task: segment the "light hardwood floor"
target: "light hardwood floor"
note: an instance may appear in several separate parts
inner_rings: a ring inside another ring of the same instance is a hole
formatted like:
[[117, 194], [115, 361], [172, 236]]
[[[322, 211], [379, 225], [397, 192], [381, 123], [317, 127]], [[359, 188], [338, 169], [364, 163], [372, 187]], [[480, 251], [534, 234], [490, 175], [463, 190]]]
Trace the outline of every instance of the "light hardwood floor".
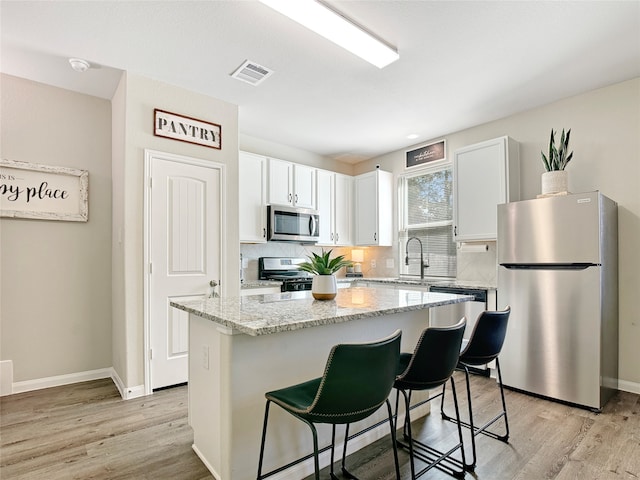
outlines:
[[[152, 396], [126, 401], [121, 400], [111, 380], [99, 380], [79, 384], [2, 397], [0, 425], [0, 479], [5, 480], [133, 479], [150, 480], [208, 480], [213, 478], [191, 449], [192, 433], [187, 421], [187, 387], [180, 387], [157, 392]], [[512, 437], [508, 444], [484, 437], [478, 439], [478, 468], [466, 479], [491, 480], [598, 480], [621, 479], [636, 480], [640, 478], [640, 396], [621, 392], [612, 399], [601, 414], [535, 398], [515, 392], [506, 391]], [[362, 479], [393, 479], [393, 466], [388, 437], [348, 457], [348, 467]], [[414, 430], [422, 439], [441, 446], [451, 440], [455, 427], [435, 414], [414, 423]], [[495, 381], [480, 377], [473, 377], [474, 404], [481, 418], [498, 407], [498, 393]], [[407, 452], [400, 451], [402, 479], [410, 478]], [[453, 478], [433, 469], [421, 478], [437, 480]], [[463, 387], [462, 379], [456, 376], [460, 391]], [[440, 404], [437, 400], [433, 407], [434, 414]]]

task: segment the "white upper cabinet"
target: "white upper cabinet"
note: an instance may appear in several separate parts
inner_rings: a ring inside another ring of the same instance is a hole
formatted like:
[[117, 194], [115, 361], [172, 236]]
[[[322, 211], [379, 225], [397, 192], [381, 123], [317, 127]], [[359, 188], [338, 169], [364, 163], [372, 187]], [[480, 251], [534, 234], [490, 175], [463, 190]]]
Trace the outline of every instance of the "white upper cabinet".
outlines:
[[261, 243], [266, 242], [266, 222], [267, 218], [266, 207], [266, 157], [244, 152], [239, 152], [239, 226], [240, 242], [251, 243]]
[[316, 205], [315, 201], [316, 197], [316, 169], [308, 166], [296, 164], [278, 159], [269, 158], [268, 177], [268, 204], [296, 206], [306, 208], [315, 209]]
[[317, 170], [317, 207], [320, 217], [320, 228], [319, 245], [333, 245], [348, 246], [352, 244], [351, 223], [353, 207], [352, 196], [353, 182], [352, 177], [324, 170]]
[[520, 199], [519, 148], [517, 141], [505, 136], [458, 149], [454, 154], [454, 239], [458, 242], [481, 241], [492, 241], [497, 239], [497, 204], [516, 201]]
[[355, 244], [361, 246], [373, 245], [382, 246], [391, 246], [393, 238], [393, 174], [388, 172], [377, 169], [372, 172], [360, 175], [355, 177], [355, 214]]

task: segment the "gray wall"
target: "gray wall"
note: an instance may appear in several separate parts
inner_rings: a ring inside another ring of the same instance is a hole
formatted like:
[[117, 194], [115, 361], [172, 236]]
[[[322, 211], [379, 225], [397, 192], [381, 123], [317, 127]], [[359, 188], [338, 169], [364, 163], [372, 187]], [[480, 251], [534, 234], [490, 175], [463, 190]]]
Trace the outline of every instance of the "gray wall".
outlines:
[[1, 281], [0, 360], [13, 360], [14, 381], [19, 382], [111, 367], [111, 106], [109, 101], [56, 88], [2, 74], [1, 79], [1, 158], [48, 165], [72, 167], [89, 171], [89, 219], [88, 223], [0, 218]]
[[[561, 100], [542, 107], [441, 137], [447, 139], [447, 157], [451, 159], [455, 150], [461, 147], [504, 135], [508, 135], [519, 142], [521, 167], [521, 199], [533, 199], [540, 193], [540, 175], [544, 171], [540, 158], [540, 150], [546, 150], [551, 129], [572, 129], [570, 146], [575, 155], [567, 168], [569, 176], [569, 191], [580, 192], [599, 190], [619, 203], [619, 234], [620, 378], [624, 389], [640, 393], [640, 304], [637, 300], [640, 284], [640, 189], [640, 77], [628, 81]], [[404, 154], [409, 147], [356, 165], [354, 174], [370, 171], [377, 164], [397, 175], [404, 173]]]
[[[224, 196], [222, 233], [221, 293], [236, 296], [239, 291], [238, 173], [238, 109], [235, 105], [153, 80], [128, 73], [123, 76], [113, 101], [113, 177], [114, 189], [113, 238], [113, 366], [125, 389], [140, 395], [144, 383], [144, 311], [143, 284], [145, 272], [144, 257], [144, 220], [143, 203], [144, 181], [144, 150], [149, 149], [213, 161], [224, 165], [223, 192]], [[153, 136], [153, 108], [160, 109], [220, 124], [222, 128], [222, 150]]]

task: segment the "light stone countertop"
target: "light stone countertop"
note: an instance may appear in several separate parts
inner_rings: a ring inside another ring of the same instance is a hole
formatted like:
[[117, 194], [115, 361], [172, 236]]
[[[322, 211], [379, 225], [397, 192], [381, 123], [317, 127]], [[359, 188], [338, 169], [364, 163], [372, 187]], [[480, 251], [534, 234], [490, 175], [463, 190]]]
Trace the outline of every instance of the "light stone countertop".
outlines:
[[497, 285], [479, 281], [470, 281], [453, 279], [443, 280], [440, 278], [426, 278], [422, 281], [419, 277], [413, 278], [397, 278], [375, 277], [370, 278], [364, 277], [360, 277], [350, 278], [345, 277], [337, 279], [338, 283], [353, 283], [357, 285], [358, 282], [395, 285], [422, 286], [427, 289], [430, 286], [444, 286], [460, 288], [468, 288], [484, 290], [495, 290]]
[[329, 301], [314, 300], [310, 291], [292, 292], [264, 295], [252, 295], [240, 297], [205, 298], [196, 300], [172, 301], [171, 306], [223, 325], [252, 336], [262, 335], [344, 322], [357, 319], [418, 310], [438, 306], [464, 302], [472, 300], [472, 296], [399, 289], [380, 287], [355, 287], [338, 289], [337, 298]]
[[241, 289], [255, 289], [269, 287], [280, 287], [283, 283], [280, 281], [266, 280], [248, 280], [250, 281], [245, 281], [241, 283]]

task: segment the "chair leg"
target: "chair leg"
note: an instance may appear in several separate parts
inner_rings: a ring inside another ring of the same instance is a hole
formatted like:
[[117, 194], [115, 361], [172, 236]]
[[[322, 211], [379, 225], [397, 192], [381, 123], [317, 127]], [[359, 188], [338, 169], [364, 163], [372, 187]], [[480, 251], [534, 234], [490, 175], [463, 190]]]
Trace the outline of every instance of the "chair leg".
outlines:
[[330, 478], [333, 480], [338, 480], [334, 473], [334, 458], [335, 442], [335, 438], [336, 424], [332, 424], [331, 450], [329, 451], [331, 452], [330, 457]]
[[505, 435], [500, 436], [496, 437], [501, 441], [508, 442], [509, 436], [509, 427], [507, 413], [507, 409], [505, 399], [500, 366], [499, 360], [500, 359], [496, 358], [496, 363], [501, 399], [503, 408], [503, 412], [505, 423]]
[[393, 418], [391, 405], [387, 398], [386, 402], [388, 413], [390, 427], [391, 433], [390, 431], [391, 436], [395, 467], [396, 475], [396, 479], [400, 480], [400, 475], [399, 462], [397, 450], [396, 437], [396, 433]]
[[265, 408], [265, 412], [264, 416], [263, 427], [260, 450], [258, 467], [257, 480], [262, 480], [262, 468], [264, 453], [265, 442], [266, 438], [266, 434], [268, 419], [269, 408], [271, 401], [267, 400]]
[[[462, 473], [462, 477], [464, 477], [464, 471], [468, 470], [468, 466], [466, 462], [466, 457], [464, 445], [462, 429], [462, 425], [460, 415], [459, 406], [457, 398], [457, 394], [453, 377], [450, 378], [451, 383], [452, 391], [454, 402], [454, 407], [456, 415], [456, 420], [459, 437], [459, 442], [461, 453], [462, 463], [463, 469]], [[444, 396], [444, 386], [442, 395]], [[473, 434], [472, 436], [472, 442], [473, 440]]]
[[[342, 460], [341, 466], [341, 470], [343, 474], [346, 478], [357, 480], [357, 478], [346, 469], [346, 460], [347, 446], [349, 434], [349, 424], [346, 424], [345, 431]], [[338, 480], [337, 477], [333, 480]]]
[[413, 443], [413, 439], [411, 430], [410, 409], [410, 397], [405, 390], [401, 390], [403, 395], [405, 403], [405, 416], [404, 429], [403, 431], [405, 440], [408, 441], [410, 458], [411, 476], [412, 480], [416, 478], [415, 471], [414, 450]]
[[320, 472], [319, 463], [318, 446], [317, 431], [313, 423], [301, 418], [301, 420], [305, 422], [310, 428], [312, 432], [313, 440], [314, 459], [315, 479], [320, 480]]
[[[473, 414], [472, 399], [470, 387], [470, 373], [468, 367], [464, 366], [462, 368], [465, 374], [465, 380], [468, 400], [469, 422], [460, 421], [461, 425], [471, 430], [472, 454], [472, 462], [466, 465], [467, 471], [474, 471], [476, 464], [476, 448], [475, 437], [479, 434], [483, 434], [492, 438], [508, 443], [509, 435], [509, 427], [508, 423], [507, 410], [502, 381], [499, 359], [496, 357], [497, 376], [498, 374], [497, 383], [499, 384], [502, 407], [502, 411], [482, 426], [479, 427], [474, 424]], [[504, 416], [505, 422], [505, 434], [503, 435], [488, 430], [488, 427]], [[456, 421], [444, 411], [444, 395], [445, 391], [443, 386], [443, 391], [441, 405], [441, 415], [443, 419], [453, 422]]]
[[[261, 443], [257, 476], [257, 480], [261, 480], [266, 477], [262, 477], [262, 470], [266, 437], [269, 409], [271, 401], [267, 399], [265, 410]], [[312, 432], [313, 440], [314, 460], [315, 480], [320, 480], [320, 474], [318, 450], [318, 446], [317, 431], [314, 425], [310, 422], [300, 417], [295, 416], [298, 418], [309, 426]]]
[[476, 427], [474, 426], [473, 415], [472, 400], [470, 386], [470, 380], [468, 367], [464, 366], [465, 379], [466, 383], [467, 398], [468, 402], [469, 423], [468, 425], [470, 429], [471, 434], [472, 454], [472, 461], [470, 464], [466, 464], [465, 467], [468, 471], [474, 471], [476, 464], [476, 444], [475, 440], [476, 432]]

